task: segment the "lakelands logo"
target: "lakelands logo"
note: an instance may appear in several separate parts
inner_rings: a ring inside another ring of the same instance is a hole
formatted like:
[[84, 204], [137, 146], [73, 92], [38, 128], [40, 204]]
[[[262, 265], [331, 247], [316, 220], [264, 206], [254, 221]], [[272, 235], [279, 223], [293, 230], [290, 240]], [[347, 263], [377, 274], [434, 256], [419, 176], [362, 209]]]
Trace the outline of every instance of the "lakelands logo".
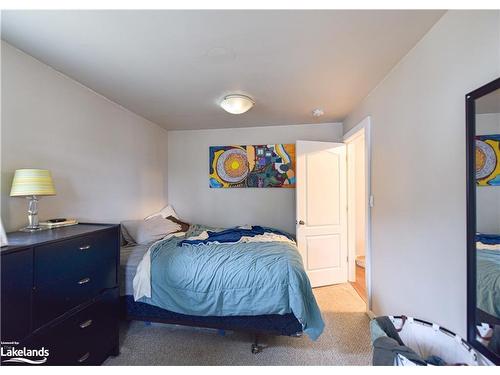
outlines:
[[[49, 355], [49, 350], [43, 347], [39, 349], [29, 349], [25, 347], [19, 348], [12, 347], [11, 345], [17, 345], [17, 342], [1, 342], [2, 346], [0, 348], [0, 354], [2, 358], [1, 363], [17, 363], [32, 364], [34, 365], [46, 363]], [[8, 357], [8, 359], [3, 359], [3, 358]]]

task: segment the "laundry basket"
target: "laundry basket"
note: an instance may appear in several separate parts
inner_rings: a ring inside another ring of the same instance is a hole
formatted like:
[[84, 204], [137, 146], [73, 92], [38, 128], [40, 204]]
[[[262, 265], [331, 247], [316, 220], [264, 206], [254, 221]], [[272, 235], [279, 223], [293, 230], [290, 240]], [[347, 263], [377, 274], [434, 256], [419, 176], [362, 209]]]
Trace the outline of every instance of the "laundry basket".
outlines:
[[387, 316], [373, 319], [370, 323], [373, 350], [373, 365], [405, 366], [428, 365], [465, 365], [474, 366], [479, 364], [475, 351], [460, 337], [454, 333], [438, 325], [414, 318], [403, 316]]

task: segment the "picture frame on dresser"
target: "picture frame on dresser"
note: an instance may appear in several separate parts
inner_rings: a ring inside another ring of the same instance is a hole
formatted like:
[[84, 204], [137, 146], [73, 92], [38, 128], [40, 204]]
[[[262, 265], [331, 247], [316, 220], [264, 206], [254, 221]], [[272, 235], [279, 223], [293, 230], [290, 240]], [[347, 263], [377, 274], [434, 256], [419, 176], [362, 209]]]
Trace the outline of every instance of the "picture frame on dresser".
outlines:
[[1, 248], [1, 337], [3, 353], [8, 354], [2, 357], [2, 365], [16, 364], [79, 365], [98, 365], [103, 363], [109, 355], [119, 355], [119, 298], [118, 277], [120, 238], [120, 226], [113, 224], [77, 224], [77, 225], [36, 232], [14, 232], [6, 234], [10, 245]]
[[3, 224], [2, 220], [0, 218], [0, 247], [3, 247], [8, 245], [8, 242], [5, 230]]

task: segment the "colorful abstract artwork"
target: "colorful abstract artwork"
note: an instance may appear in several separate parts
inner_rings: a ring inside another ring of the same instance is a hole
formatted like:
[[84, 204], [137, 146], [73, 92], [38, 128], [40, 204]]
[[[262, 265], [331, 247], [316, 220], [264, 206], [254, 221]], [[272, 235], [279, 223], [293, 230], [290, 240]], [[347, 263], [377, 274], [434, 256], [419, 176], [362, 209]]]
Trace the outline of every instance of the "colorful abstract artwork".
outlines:
[[223, 146], [213, 146], [209, 148], [209, 188], [295, 188], [295, 144], [270, 144], [268, 145], [245, 145]]
[[493, 135], [486, 135], [476, 136], [475, 144], [476, 146], [475, 156], [476, 164], [476, 181], [478, 186], [500, 186], [500, 134], [495, 134]]

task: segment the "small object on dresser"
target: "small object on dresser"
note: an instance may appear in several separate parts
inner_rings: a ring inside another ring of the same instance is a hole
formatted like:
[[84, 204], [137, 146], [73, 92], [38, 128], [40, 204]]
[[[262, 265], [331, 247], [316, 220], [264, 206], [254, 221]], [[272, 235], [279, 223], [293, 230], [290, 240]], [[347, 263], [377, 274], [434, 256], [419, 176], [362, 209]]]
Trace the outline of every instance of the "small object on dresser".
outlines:
[[67, 221], [67, 219], [65, 218], [54, 218], [56, 219], [51, 219], [47, 220], [47, 222], [52, 223], [58, 223]]
[[3, 224], [0, 217], [0, 247], [7, 246], [8, 246], [8, 242], [5, 230], [4, 229]]
[[57, 218], [55, 219], [51, 219], [44, 222], [40, 222], [40, 226], [44, 229], [49, 229], [61, 227], [75, 225], [79, 222], [75, 219]]

